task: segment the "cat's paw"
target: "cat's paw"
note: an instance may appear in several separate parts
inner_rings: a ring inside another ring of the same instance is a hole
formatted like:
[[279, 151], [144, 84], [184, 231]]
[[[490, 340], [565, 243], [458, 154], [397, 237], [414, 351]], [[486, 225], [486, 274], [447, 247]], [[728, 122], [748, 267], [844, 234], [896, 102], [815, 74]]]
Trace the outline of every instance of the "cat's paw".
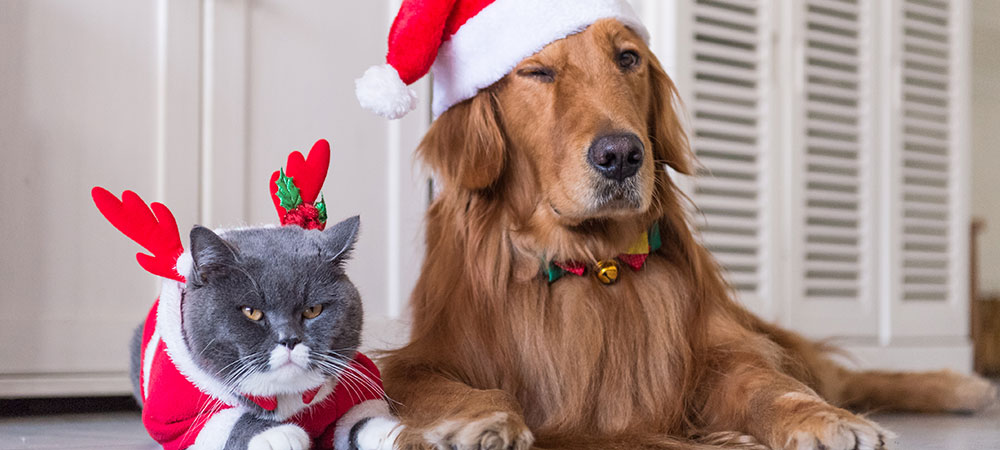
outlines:
[[394, 417], [388, 417], [378, 416], [370, 418], [358, 427], [357, 433], [352, 433], [352, 443], [359, 450], [390, 450], [394, 449], [396, 440], [403, 428], [399, 421]]
[[301, 427], [291, 424], [285, 424], [268, 429], [256, 435], [249, 441], [247, 450], [309, 450], [311, 442], [309, 436]]
[[432, 427], [424, 432], [423, 437], [437, 448], [448, 448], [462, 450], [525, 450], [529, 449], [534, 439], [532, 434], [521, 417], [505, 412], [498, 412], [475, 419], [453, 419], [444, 421]]

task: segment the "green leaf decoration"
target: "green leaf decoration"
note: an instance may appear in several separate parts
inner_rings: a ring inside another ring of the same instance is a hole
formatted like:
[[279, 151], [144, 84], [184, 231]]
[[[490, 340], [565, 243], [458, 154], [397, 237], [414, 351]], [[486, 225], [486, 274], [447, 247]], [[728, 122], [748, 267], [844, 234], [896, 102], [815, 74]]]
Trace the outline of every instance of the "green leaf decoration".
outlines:
[[314, 204], [318, 212], [318, 219], [320, 223], [326, 223], [328, 217], [327, 214], [327, 208], [325, 202], [325, 198], [321, 193], [321, 197], [319, 201]]
[[285, 175], [283, 169], [281, 169], [279, 178], [276, 182], [278, 189], [276, 194], [280, 201], [280, 206], [287, 211], [291, 211], [303, 203], [299, 188], [296, 187], [292, 178]]

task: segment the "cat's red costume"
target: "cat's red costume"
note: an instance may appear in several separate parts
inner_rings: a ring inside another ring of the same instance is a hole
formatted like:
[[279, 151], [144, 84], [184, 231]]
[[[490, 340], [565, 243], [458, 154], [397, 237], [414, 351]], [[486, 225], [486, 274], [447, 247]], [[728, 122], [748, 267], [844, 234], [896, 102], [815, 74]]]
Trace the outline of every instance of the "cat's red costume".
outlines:
[[[378, 369], [367, 357], [358, 353], [339, 377], [305, 391], [266, 397], [251, 396], [235, 392], [212, 374], [207, 373], [196, 364], [183, 336], [181, 312], [186, 280], [192, 269], [192, 258], [182, 247], [176, 221], [168, 209], [160, 203], [147, 204], [132, 191], [124, 191], [120, 199], [103, 188], [95, 187], [92, 192], [94, 202], [103, 215], [124, 234], [144, 247], [151, 255], [137, 253], [138, 263], [148, 271], [164, 278], [160, 296], [147, 315], [141, 341], [140, 395], [143, 402], [142, 419], [149, 434], [167, 450], [184, 449], [193, 446], [200, 449], [220, 449], [224, 447], [234, 424], [246, 413], [301, 427], [313, 441], [313, 449], [347, 449], [352, 426], [364, 419], [392, 417], [382, 393]], [[330, 148], [324, 139], [314, 145], [307, 158], [297, 151], [289, 155], [285, 171], [275, 171], [270, 184], [272, 198], [282, 224], [322, 229], [326, 222], [326, 208], [322, 199], [316, 201], [329, 166]], [[394, 420], [388, 421], [387, 440], [377, 437], [375, 447], [381, 448], [393, 439]]]

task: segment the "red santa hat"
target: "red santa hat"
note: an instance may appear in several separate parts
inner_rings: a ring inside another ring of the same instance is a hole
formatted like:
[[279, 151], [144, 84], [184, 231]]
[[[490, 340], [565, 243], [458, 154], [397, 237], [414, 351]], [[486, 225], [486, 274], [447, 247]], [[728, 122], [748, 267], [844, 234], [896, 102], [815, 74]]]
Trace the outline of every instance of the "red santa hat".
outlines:
[[430, 70], [434, 75], [433, 110], [435, 118], [452, 106], [474, 96], [479, 90], [491, 85], [503, 77], [522, 60], [536, 53], [550, 43], [581, 31], [600, 19], [617, 19], [648, 41], [648, 32], [626, 0], [404, 0], [390, 30], [388, 42], [387, 64], [369, 68], [356, 83], [356, 95], [364, 108], [390, 119], [400, 118], [416, 107], [416, 93], [408, 86], [421, 78]]

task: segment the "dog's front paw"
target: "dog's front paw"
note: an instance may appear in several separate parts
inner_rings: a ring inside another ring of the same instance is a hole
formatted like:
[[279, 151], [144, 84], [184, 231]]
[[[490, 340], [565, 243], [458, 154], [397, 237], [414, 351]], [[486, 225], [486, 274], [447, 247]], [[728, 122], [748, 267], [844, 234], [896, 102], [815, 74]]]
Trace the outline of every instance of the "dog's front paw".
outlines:
[[268, 429], [256, 435], [249, 441], [247, 450], [308, 450], [310, 447], [310, 439], [307, 433], [299, 426], [290, 424], [285, 424]]
[[529, 449], [534, 439], [532, 434], [520, 416], [504, 412], [497, 412], [475, 419], [452, 419], [440, 422], [424, 431], [423, 437], [436, 448], [464, 450], [525, 450]]
[[831, 407], [827, 410], [817, 411], [799, 419], [797, 424], [792, 424], [785, 437], [783, 446], [777, 447], [787, 450], [883, 450], [888, 449], [888, 440], [894, 436], [873, 422], [836, 408]]

